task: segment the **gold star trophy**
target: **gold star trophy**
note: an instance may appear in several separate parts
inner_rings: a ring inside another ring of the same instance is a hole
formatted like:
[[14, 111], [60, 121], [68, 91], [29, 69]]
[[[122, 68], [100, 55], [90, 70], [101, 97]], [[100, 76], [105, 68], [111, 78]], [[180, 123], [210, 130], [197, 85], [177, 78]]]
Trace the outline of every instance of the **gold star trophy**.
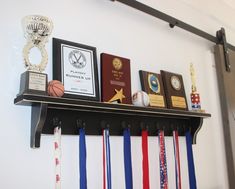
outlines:
[[115, 90], [116, 94], [107, 102], [117, 102], [122, 103], [122, 99], [126, 97], [123, 95], [123, 89], [117, 90], [116, 88]]
[[201, 110], [200, 96], [198, 92], [197, 93], [196, 84], [196, 79], [194, 67], [192, 63], [190, 63], [190, 71], [192, 86], [191, 91], [192, 89], [191, 94], [191, 106], [193, 111], [204, 112], [204, 110]]

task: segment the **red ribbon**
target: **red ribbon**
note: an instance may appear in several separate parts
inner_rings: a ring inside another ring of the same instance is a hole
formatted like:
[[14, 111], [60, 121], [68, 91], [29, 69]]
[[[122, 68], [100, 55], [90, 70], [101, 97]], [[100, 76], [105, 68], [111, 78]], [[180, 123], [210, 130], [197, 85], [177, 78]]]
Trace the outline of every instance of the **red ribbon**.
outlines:
[[142, 132], [142, 149], [143, 159], [142, 163], [143, 167], [143, 189], [149, 189], [149, 171], [148, 154], [148, 131], [144, 130]]

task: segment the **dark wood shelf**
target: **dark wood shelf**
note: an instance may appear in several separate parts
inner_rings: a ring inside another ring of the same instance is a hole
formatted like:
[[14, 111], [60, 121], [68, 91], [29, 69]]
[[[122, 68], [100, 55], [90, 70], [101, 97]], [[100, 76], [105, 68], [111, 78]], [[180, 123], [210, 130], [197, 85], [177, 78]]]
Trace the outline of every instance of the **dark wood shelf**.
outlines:
[[84, 126], [87, 135], [101, 135], [103, 127], [109, 127], [111, 135], [121, 136], [124, 127], [130, 127], [132, 137], [133, 136], [139, 136], [142, 129], [148, 129], [149, 133], [149, 136], [156, 136], [159, 129], [164, 129], [166, 136], [171, 136], [173, 130], [177, 129], [182, 137], [188, 129], [190, 131], [195, 145], [196, 141], [196, 136], [201, 127], [203, 122], [203, 118], [211, 117], [211, 114], [198, 112], [166, 109], [162, 109], [151, 107], [137, 107], [132, 105], [116, 104], [104, 103], [100, 102], [66, 98], [58, 98], [47, 96], [28, 94], [18, 95], [14, 100], [14, 104], [19, 105], [32, 106], [31, 121], [31, 147], [35, 148], [40, 147], [40, 138], [41, 134], [53, 134], [53, 129], [55, 126], [52, 121], [58, 120], [61, 122], [62, 134], [74, 135], [78, 135], [78, 127]]

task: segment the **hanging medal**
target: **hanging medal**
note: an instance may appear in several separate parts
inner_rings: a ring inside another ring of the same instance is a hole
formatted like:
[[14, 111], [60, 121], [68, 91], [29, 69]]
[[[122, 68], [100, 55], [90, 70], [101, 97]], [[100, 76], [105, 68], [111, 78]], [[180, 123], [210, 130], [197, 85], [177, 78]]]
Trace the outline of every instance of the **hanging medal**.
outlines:
[[87, 189], [87, 180], [86, 163], [86, 145], [85, 134], [85, 130], [84, 128], [80, 128], [79, 131], [79, 161], [80, 178], [80, 189]]
[[189, 181], [190, 189], [197, 189], [196, 180], [195, 170], [194, 163], [192, 147], [192, 139], [190, 131], [187, 131], [186, 134], [186, 139], [187, 153], [188, 165]]
[[61, 127], [58, 126], [54, 128], [54, 151], [55, 167], [55, 189], [61, 189]]
[[109, 131], [108, 129], [104, 129], [103, 132], [103, 189], [110, 189], [112, 188], [111, 177], [111, 167], [110, 150], [110, 146], [109, 135]]
[[168, 189], [168, 182], [167, 169], [166, 154], [165, 150], [165, 146], [164, 131], [162, 130], [160, 130], [158, 134], [159, 144], [159, 152], [160, 174], [160, 188], [163, 189]]
[[129, 128], [125, 128], [123, 132], [124, 142], [124, 159], [125, 175], [125, 179], [126, 189], [133, 189], [133, 185], [132, 170], [132, 165], [131, 148], [131, 143], [130, 134], [130, 130]]
[[142, 130], [142, 149], [143, 159], [142, 163], [143, 169], [143, 189], [149, 189], [149, 171], [148, 154], [148, 131], [146, 130]]
[[180, 162], [179, 144], [178, 133], [178, 131], [173, 131], [173, 140], [174, 150], [175, 166], [176, 183], [176, 189], [181, 189], [181, 177]]

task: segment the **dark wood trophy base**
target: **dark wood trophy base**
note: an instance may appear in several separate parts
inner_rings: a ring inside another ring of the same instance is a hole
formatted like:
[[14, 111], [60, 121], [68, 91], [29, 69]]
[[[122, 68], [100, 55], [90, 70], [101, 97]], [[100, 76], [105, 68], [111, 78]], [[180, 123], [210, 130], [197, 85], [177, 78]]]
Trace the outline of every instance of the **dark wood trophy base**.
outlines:
[[25, 94], [25, 93], [30, 94], [36, 94], [43, 95], [47, 95], [47, 74], [43, 73], [35, 72], [31, 71], [27, 71], [21, 74], [20, 85], [20, 90], [18, 95]]

